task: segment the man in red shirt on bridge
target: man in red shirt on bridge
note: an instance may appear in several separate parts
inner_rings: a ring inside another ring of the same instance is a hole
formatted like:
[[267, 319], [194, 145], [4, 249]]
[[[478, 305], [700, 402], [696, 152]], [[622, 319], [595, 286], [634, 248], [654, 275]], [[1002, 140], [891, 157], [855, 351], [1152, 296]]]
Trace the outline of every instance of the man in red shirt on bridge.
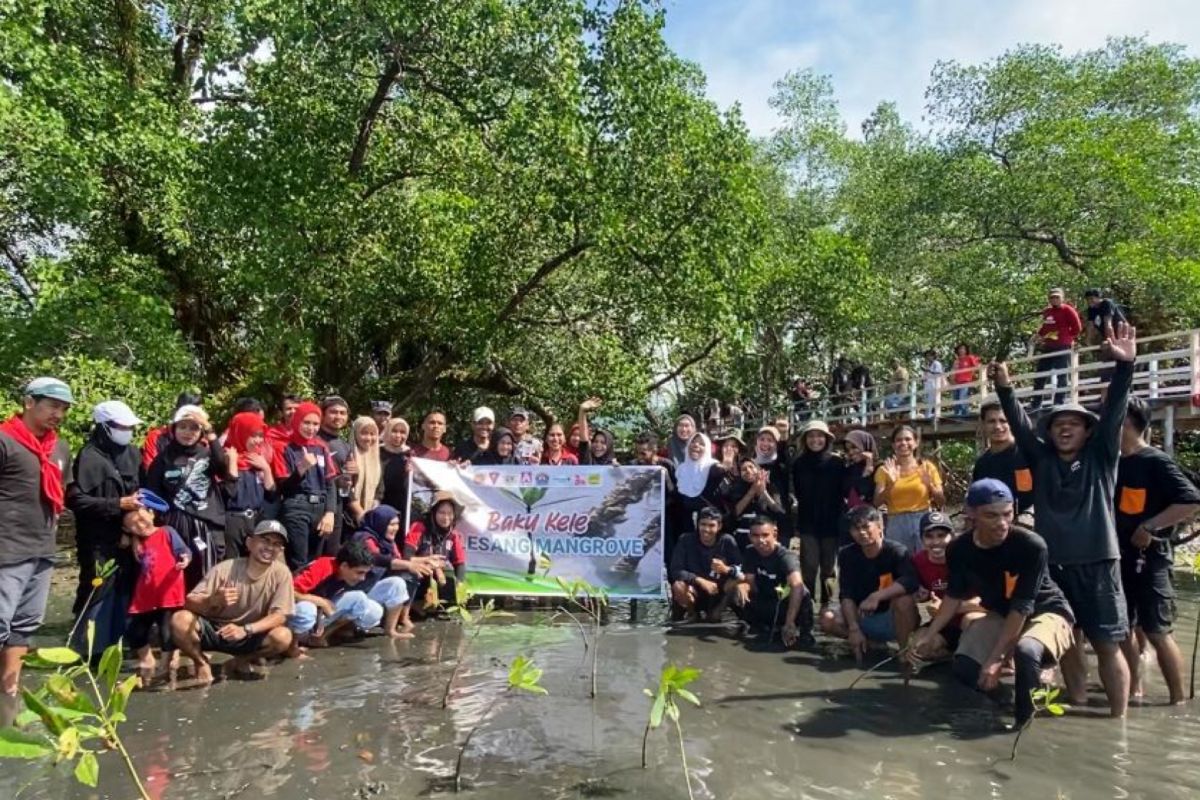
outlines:
[[1062, 288], [1053, 288], [1049, 294], [1049, 304], [1042, 312], [1042, 326], [1037, 330], [1035, 350], [1042, 356], [1037, 363], [1036, 372], [1043, 373], [1037, 377], [1034, 384], [1035, 393], [1031, 405], [1031, 410], [1035, 410], [1041, 406], [1043, 400], [1041, 391], [1049, 380], [1057, 388], [1051, 405], [1060, 405], [1066, 401], [1065, 389], [1069, 380], [1067, 372], [1070, 366], [1070, 356], [1075, 340], [1082, 333], [1083, 326], [1077, 310], [1066, 302]]

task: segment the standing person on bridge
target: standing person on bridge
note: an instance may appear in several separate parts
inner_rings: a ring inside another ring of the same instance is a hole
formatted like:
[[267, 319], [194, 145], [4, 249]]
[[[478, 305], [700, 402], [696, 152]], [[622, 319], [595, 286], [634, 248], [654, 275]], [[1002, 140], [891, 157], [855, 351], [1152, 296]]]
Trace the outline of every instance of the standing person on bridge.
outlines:
[[[1103, 352], [1118, 363], [1100, 416], [1078, 404], [1055, 406], [1036, 429], [1015, 397], [1004, 362], [993, 362], [988, 369], [1008, 421], [1012, 424], [1017, 444], [1033, 471], [1036, 525], [1047, 544], [1052, 577], [1065, 594], [1075, 616], [1077, 626], [1093, 646], [1113, 718], [1125, 715], [1129, 697], [1130, 671], [1120, 645], [1129, 635], [1127, 610], [1121, 584], [1118, 538], [1114, 515], [1114, 500], [1121, 435], [1136, 354], [1136, 331], [1124, 323], [1108, 330]], [[1071, 704], [1086, 703], [1086, 665], [1078, 636], [1075, 646], [1062, 658], [1061, 665]]]
[[961, 417], [968, 416], [968, 405], [967, 401], [971, 387], [978, 379], [978, 369], [981, 363], [980, 357], [972, 353], [969, 346], [965, 343], [959, 343], [955, 349], [955, 356], [951, 376], [951, 381], [954, 385], [955, 415]]
[[[1041, 355], [1037, 362], [1036, 370], [1039, 374], [1034, 383], [1034, 395], [1030, 408], [1037, 411], [1043, 400], [1041, 391], [1048, 381], [1056, 387], [1065, 388], [1069, 381], [1067, 371], [1070, 366], [1070, 354], [1076, 339], [1082, 331], [1082, 324], [1076, 309], [1064, 301], [1064, 291], [1060, 288], [1054, 288], [1049, 293], [1047, 306], [1042, 312], [1042, 324], [1036, 334], [1035, 351]], [[1063, 390], [1054, 393], [1053, 406], [1065, 403], [1066, 394]]]
[[[1200, 510], [1200, 491], [1185, 475], [1169, 456], [1146, 442], [1145, 434], [1149, 426], [1149, 409], [1139, 398], [1130, 398], [1122, 431], [1116, 490], [1116, 522], [1121, 554], [1122, 583], [1131, 627], [1141, 629], [1153, 647], [1173, 704], [1184, 703], [1183, 657], [1171, 631], [1175, 613], [1175, 594], [1171, 576], [1173, 559], [1170, 537], [1175, 525], [1188, 519]], [[1142, 696], [1141, 662], [1138, 638], [1131, 635], [1121, 645], [1130, 668], [1133, 697]]]
[[[1118, 323], [1127, 323], [1128, 319], [1119, 305], [1112, 300], [1104, 297], [1102, 291], [1097, 288], [1090, 288], [1084, 294], [1088, 307], [1086, 312], [1087, 322], [1085, 334], [1087, 344], [1094, 346], [1103, 343], [1105, 327], [1114, 327]], [[1107, 366], [1100, 369], [1099, 376], [1102, 386], [1107, 386], [1112, 378], [1112, 368]]]

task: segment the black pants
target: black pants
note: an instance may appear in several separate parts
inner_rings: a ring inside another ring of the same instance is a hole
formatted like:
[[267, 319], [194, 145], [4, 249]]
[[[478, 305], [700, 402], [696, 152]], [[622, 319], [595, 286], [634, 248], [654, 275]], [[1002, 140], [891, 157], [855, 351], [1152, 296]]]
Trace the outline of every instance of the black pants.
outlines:
[[[1036, 372], [1057, 371], [1055, 375], [1045, 375], [1035, 378], [1033, 404], [1039, 407], [1042, 403], [1042, 396], [1040, 392], [1048, 382], [1053, 381], [1056, 389], [1065, 389], [1069, 381], [1068, 371], [1070, 367], [1070, 349], [1052, 354], [1046, 354], [1037, 361]], [[1052, 400], [1052, 405], [1062, 405], [1066, 400], [1066, 391], [1056, 391]]]
[[[173, 649], [173, 643], [170, 634], [169, 618], [172, 612], [163, 610], [157, 610], [129, 615], [128, 621], [125, 631], [124, 642], [127, 647], [134, 651], [148, 645], [160, 648], [164, 653]], [[152, 634], [157, 624], [157, 636]]]
[[72, 615], [77, 617], [83, 610], [92, 591], [92, 580], [97, 577], [98, 565], [110, 559], [117, 558], [121, 553], [112, 541], [105, 537], [103, 542], [88, 528], [77, 528], [75, 537], [77, 559], [79, 566], [78, 586], [72, 608]]
[[322, 538], [317, 532], [317, 527], [325, 512], [325, 497], [320, 497], [318, 502], [309, 502], [307, 495], [294, 495], [283, 500], [280, 511], [280, 520], [289, 533], [286, 548], [286, 563], [293, 572], [307, 564], [321, 552]]
[[819, 598], [822, 605], [829, 603], [835, 598], [834, 585], [838, 545], [837, 536], [818, 536], [814, 534], [801, 534], [800, 539], [801, 574], [806, 588], [815, 595], [818, 593], [818, 575], [820, 580], [819, 589]]
[[[1034, 704], [1031, 693], [1038, 688], [1040, 681], [1040, 673], [1046, 652], [1043, 644], [1030, 637], [1024, 637], [1019, 640], [1013, 653], [1014, 671], [1016, 724], [1021, 727], [1034, 713]], [[953, 663], [953, 671], [956, 677], [965, 684], [974, 688], [977, 684], [982, 665], [967, 656], [955, 655]]]

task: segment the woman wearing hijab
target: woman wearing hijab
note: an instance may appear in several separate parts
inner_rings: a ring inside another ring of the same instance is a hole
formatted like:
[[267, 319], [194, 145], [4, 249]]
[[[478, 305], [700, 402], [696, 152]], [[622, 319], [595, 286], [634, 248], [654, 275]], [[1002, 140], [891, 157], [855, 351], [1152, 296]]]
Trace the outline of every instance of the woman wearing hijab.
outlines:
[[598, 429], [591, 436], [590, 441], [581, 445], [580, 463], [587, 465], [605, 465], [614, 466], [618, 463], [615, 458], [615, 447], [614, 438], [608, 430]]
[[292, 416], [290, 437], [283, 447], [277, 448], [273, 471], [281, 499], [280, 520], [287, 530], [286, 558], [289, 569], [295, 571], [307, 564], [312, 557], [320, 552], [322, 539], [333, 532], [338, 498], [335, 480], [337, 470], [327, 445], [318, 435], [322, 418], [321, 409], [313, 402], [300, 403]]
[[512, 431], [505, 427], [501, 427], [494, 430], [490, 440], [488, 450], [479, 457], [475, 463], [478, 466], [514, 465], [519, 463], [516, 453], [516, 439]]
[[[450, 492], [440, 491], [433, 495], [428, 512], [424, 518], [413, 522], [406, 535], [403, 550], [403, 557], [407, 560], [423, 558], [432, 571], [423, 575], [417, 570], [414, 584], [410, 584], [410, 595], [419, 601], [433, 592], [445, 605], [457, 604], [457, 585], [466, 579], [466, 551], [463, 537], [456, 527], [463, 510]], [[453, 574], [446, 575], [447, 568], [453, 568]]]
[[862, 430], [852, 430], [845, 435], [844, 443], [846, 462], [843, 480], [842, 496], [848, 510], [873, 503], [875, 492], [874, 476], [876, 465], [876, 441], [870, 433]]
[[800, 539], [802, 578], [817, 599], [816, 584], [819, 574], [822, 606], [834, 599], [833, 583], [841, 518], [845, 509], [842, 491], [845, 464], [831, 452], [834, 438], [825, 422], [817, 420], [806, 423], [799, 433], [801, 453], [792, 464], [793, 495], [797, 505], [797, 520], [796, 531]]
[[382, 471], [380, 451], [380, 435], [378, 426], [372, 417], [361, 416], [356, 418], [352, 424], [352, 442], [354, 449], [353, 459], [358, 466], [358, 471], [352, 484], [349, 504], [352, 520], [347, 520], [352, 530], [347, 531], [347, 536], [353, 536], [365, 514], [378, 504], [382, 496]]
[[697, 433], [697, 429], [694, 418], [690, 415], [684, 414], [677, 418], [674, 427], [672, 436], [668, 439], [665, 456], [677, 467], [681, 465], [687, 460], [688, 446], [692, 437]]
[[726, 478], [726, 472], [712, 455], [712, 447], [709, 438], [703, 434], [694, 434], [689, 442], [686, 460], [675, 470], [680, 509], [684, 516], [681, 520], [680, 534], [695, 530], [694, 515], [705, 507], [721, 508], [720, 493], [721, 484]]
[[412, 598], [409, 593], [409, 574], [423, 568], [420, 564], [402, 558], [401, 546], [395, 541], [401, 527], [400, 512], [390, 505], [380, 504], [365, 512], [358, 530], [353, 534], [352, 540], [361, 543], [372, 555], [373, 563], [365, 580], [356, 589], [366, 592], [369, 598], [379, 603], [385, 609], [381, 627], [392, 638], [412, 638], [413, 625], [408, 616]]
[[226, 455], [231, 466], [232, 480], [225, 484], [225, 557], [232, 558], [247, 556], [245, 538], [263, 516], [264, 507], [274, 500], [276, 486], [270, 463], [263, 453], [267, 430], [266, 423], [260, 414], [253, 412], [240, 412], [230, 419], [225, 442]]
[[379, 453], [382, 491], [381, 502], [397, 509], [406, 509], [408, 504], [409, 481], [410, 467], [409, 462], [410, 450], [407, 444], [410, 427], [404, 418], [392, 417], [384, 427]]
[[223, 559], [225, 546], [225, 508], [218, 481], [235, 479], [225, 452], [216, 442], [207, 413], [197, 406], [185, 405], [176, 410], [167, 436], [146, 476], [146, 488], [166, 501], [170, 507], [162, 522], [175, 530], [191, 549], [191, 558], [185, 570], [185, 586], [188, 592], [195, 587], [214, 564]]
[[85, 445], [72, 463], [73, 479], [66, 489], [66, 505], [74, 513], [79, 571], [78, 585], [72, 611], [77, 616], [82, 610], [91, 592], [97, 564], [128, 553], [118, 547], [121, 538], [123, 514], [140, 506], [137, 494], [141, 456], [139, 449], [130, 443], [134, 427], [142, 423], [122, 401], [106, 401], [93, 408], [94, 426]]
[[764, 516], [775, 521], [780, 529], [786, 516], [785, 508], [769, 478], [767, 471], [756, 464], [755, 460], [744, 456], [739, 463], [736, 478], [726, 483], [722, 491], [722, 498], [725, 512], [726, 530], [734, 536], [740, 549], [744, 550], [750, 546], [749, 531], [755, 517]]

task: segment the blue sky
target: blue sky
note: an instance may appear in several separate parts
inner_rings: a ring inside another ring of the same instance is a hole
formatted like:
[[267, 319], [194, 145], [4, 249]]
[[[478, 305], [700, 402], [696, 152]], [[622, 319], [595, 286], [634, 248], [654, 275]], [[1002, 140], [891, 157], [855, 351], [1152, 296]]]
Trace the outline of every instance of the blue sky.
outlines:
[[678, 54], [701, 65], [708, 77], [708, 94], [723, 108], [739, 101], [748, 126], [754, 134], [768, 134], [778, 120], [768, 105], [773, 83], [790, 69], [812, 68], [831, 76], [847, 128], [856, 135], [861, 122], [881, 100], [897, 101], [903, 119], [919, 125], [930, 70], [939, 58], [979, 64], [1020, 43], [1059, 43], [1068, 53], [1100, 47], [1108, 35], [1148, 35], [1152, 41], [1169, 41], [1185, 45], [1193, 55], [1200, 56], [1200, 0], [992, 0], [667, 0], [666, 38]]

